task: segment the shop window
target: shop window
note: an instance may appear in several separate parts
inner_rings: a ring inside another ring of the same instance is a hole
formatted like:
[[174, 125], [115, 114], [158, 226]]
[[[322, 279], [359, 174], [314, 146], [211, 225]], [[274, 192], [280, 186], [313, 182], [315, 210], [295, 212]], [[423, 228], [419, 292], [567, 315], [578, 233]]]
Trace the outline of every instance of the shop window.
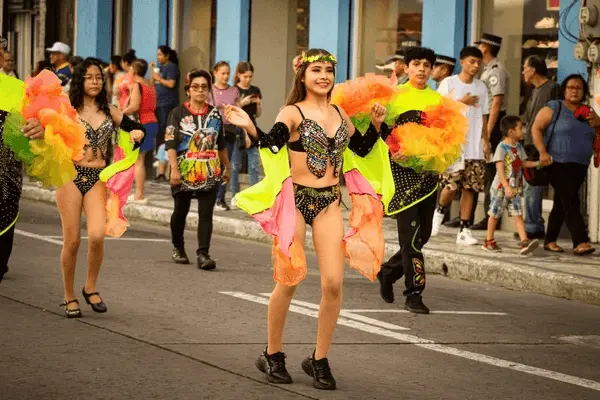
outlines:
[[310, 0], [297, 0], [297, 6], [296, 35], [296, 54], [300, 54], [304, 51], [309, 50], [309, 31], [310, 9]]
[[402, 47], [419, 45], [421, 42], [422, 16], [423, 0], [374, 0], [372, 1], [362, 1], [361, 19], [361, 35], [360, 61], [358, 75], [363, 75], [364, 73], [377, 71], [376, 65], [383, 65], [388, 58], [393, 55], [396, 50]]

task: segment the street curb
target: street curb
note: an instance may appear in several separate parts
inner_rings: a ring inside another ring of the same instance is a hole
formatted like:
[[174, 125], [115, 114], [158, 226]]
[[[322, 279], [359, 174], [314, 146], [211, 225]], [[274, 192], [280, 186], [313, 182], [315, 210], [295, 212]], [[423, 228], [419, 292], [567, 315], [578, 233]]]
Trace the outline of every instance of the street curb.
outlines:
[[[493, 285], [519, 291], [530, 292], [581, 301], [589, 304], [600, 305], [600, 280], [558, 272], [528, 265], [517, 265], [496, 259], [488, 259], [430, 249], [423, 249], [428, 273], [439, 274], [452, 278]], [[263, 232], [258, 223], [250, 219], [243, 220], [215, 215], [213, 221], [213, 233], [264, 243], [272, 243], [271, 237]], [[172, 211], [166, 208], [144, 205], [130, 204], [125, 207], [124, 212], [128, 219], [137, 220], [169, 226]], [[30, 200], [55, 203], [55, 192], [39, 187], [24, 185], [22, 197]], [[396, 243], [385, 242], [385, 258], [389, 258], [398, 251], [399, 247]], [[186, 225], [188, 229], [196, 229], [198, 222], [197, 214], [189, 213]], [[306, 250], [314, 250], [311, 231], [307, 231]]]

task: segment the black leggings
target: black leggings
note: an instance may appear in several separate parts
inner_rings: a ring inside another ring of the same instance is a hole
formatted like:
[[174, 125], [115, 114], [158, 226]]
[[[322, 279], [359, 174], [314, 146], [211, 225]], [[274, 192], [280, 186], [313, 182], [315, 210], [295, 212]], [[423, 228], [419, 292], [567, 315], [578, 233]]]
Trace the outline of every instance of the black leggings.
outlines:
[[549, 168], [550, 183], [555, 190], [553, 206], [548, 221], [547, 233], [545, 237], [545, 244], [556, 242], [559, 236], [561, 227], [564, 222], [569, 230], [574, 247], [578, 246], [579, 244], [589, 242], [588, 232], [580, 208], [580, 202], [579, 191], [586, 178], [588, 166], [582, 164], [572, 163], [553, 163]]
[[184, 235], [186, 220], [190, 208], [192, 197], [198, 198], [198, 220], [197, 237], [198, 243], [197, 254], [204, 254], [208, 256], [213, 227], [213, 212], [216, 201], [217, 193], [217, 187], [214, 187], [211, 191], [180, 191], [173, 195], [174, 201], [174, 209], [170, 222], [172, 237], [172, 242], [175, 247], [184, 251]]
[[1, 283], [4, 274], [8, 268], [8, 263], [12, 250], [14, 238], [15, 226], [14, 224], [12, 227], [8, 229], [5, 233], [0, 236], [0, 281]]
[[403, 294], [406, 296], [416, 294], [421, 294], [425, 288], [425, 275], [424, 260], [422, 252], [422, 248], [428, 241], [431, 235], [433, 215], [437, 204], [435, 194], [430, 196], [409, 208], [397, 214], [397, 222], [398, 238], [400, 250], [385, 263], [382, 266], [381, 272], [387, 281], [395, 282], [404, 275], [406, 289]]

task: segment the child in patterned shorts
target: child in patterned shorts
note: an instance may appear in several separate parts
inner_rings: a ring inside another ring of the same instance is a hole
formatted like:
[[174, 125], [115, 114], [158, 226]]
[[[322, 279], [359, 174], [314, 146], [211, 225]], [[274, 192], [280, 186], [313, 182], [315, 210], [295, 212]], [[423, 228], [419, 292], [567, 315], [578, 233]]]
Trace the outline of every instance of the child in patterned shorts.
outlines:
[[487, 251], [500, 252], [501, 250], [494, 239], [494, 235], [497, 223], [506, 208], [509, 216], [513, 217], [520, 239], [520, 254], [525, 255], [530, 253], [538, 247], [539, 243], [537, 239], [532, 240], [528, 239], [524, 222], [521, 202], [523, 187], [523, 168], [532, 168], [540, 166], [540, 161], [527, 161], [527, 156], [520, 142], [524, 136], [523, 123], [518, 116], [508, 115], [501, 120], [500, 126], [504, 138], [497, 148], [492, 161], [496, 163], [497, 171], [490, 190], [491, 201], [488, 213], [489, 217], [487, 231], [487, 238], [484, 242], [482, 248]]

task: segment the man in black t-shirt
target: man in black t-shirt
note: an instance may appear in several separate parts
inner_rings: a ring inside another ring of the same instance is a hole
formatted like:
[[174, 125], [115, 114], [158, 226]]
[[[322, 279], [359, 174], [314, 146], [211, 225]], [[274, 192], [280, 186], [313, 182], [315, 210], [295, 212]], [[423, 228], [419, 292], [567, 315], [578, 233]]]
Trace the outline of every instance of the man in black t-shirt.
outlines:
[[[527, 103], [524, 117], [526, 132], [525, 131], [524, 146], [529, 157], [534, 153], [535, 147], [532, 140], [531, 127], [540, 109], [546, 105], [549, 101], [554, 100], [560, 97], [560, 87], [558, 83], [548, 78], [548, 72], [545, 60], [537, 56], [530, 56], [525, 61], [523, 67], [523, 78], [526, 83], [535, 86]], [[525, 220], [527, 235], [530, 238], [540, 239], [544, 238], [545, 228], [544, 220], [542, 214], [542, 205], [543, 195], [545, 188], [544, 186], [530, 186], [525, 182], [524, 188], [525, 208], [526, 206]]]

